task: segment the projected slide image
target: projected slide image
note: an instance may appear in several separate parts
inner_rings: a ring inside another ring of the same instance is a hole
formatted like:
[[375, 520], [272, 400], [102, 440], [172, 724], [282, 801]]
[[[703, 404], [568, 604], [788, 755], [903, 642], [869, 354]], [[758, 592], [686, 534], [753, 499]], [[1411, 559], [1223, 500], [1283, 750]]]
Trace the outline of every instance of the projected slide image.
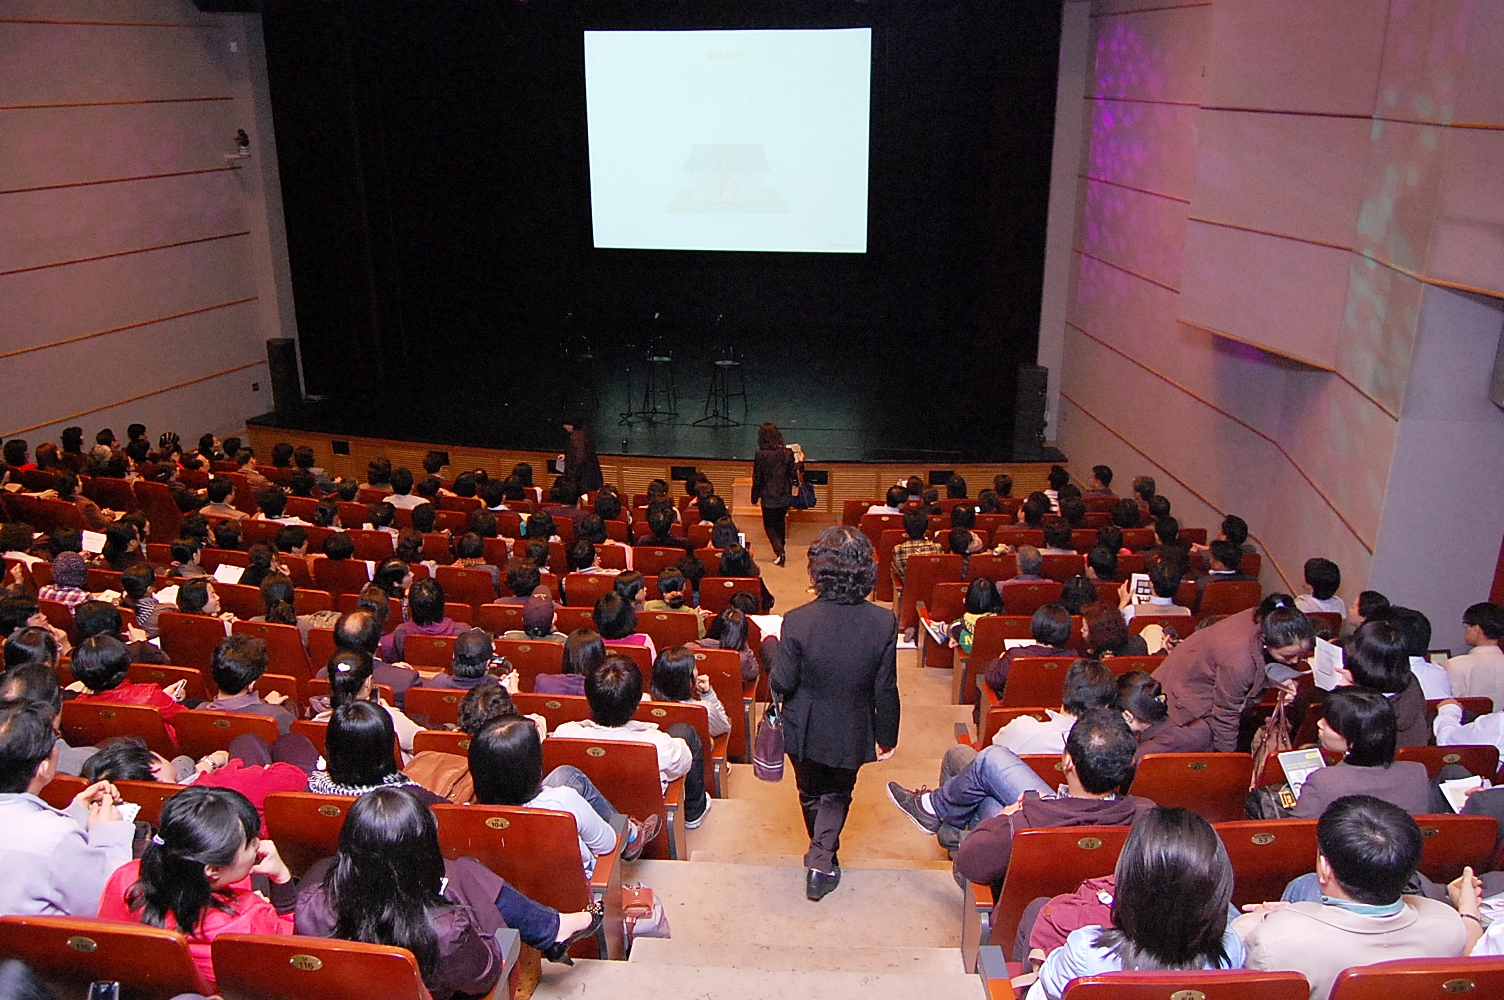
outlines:
[[593, 239], [596, 247], [614, 248], [862, 253], [866, 251], [871, 55], [871, 28], [725, 31], [586, 31], [584, 39]]
[[761, 144], [695, 145], [689, 153], [682, 171], [693, 178], [692, 186], [681, 188], [668, 207], [669, 213], [784, 213], [790, 210], [768, 182], [769, 167]]

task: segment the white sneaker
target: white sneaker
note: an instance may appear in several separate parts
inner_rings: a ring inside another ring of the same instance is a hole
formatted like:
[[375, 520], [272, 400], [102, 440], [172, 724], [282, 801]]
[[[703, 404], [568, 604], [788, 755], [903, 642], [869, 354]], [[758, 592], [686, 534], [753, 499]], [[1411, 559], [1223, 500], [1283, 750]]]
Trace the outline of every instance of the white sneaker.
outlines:
[[690, 830], [698, 828], [703, 822], [711, 807], [714, 800], [707, 793], [705, 808], [697, 818], [693, 820], [685, 819], [685, 829]]

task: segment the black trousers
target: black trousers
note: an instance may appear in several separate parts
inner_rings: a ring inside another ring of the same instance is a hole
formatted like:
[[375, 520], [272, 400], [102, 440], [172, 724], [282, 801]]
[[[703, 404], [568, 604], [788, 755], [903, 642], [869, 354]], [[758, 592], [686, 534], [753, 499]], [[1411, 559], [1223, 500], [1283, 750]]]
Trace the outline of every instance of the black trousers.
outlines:
[[816, 761], [791, 757], [805, 823], [811, 843], [805, 857], [805, 866], [833, 874], [838, 866], [838, 853], [840, 836], [850, 808], [852, 793], [858, 774], [858, 770], [833, 767]]
[[691, 768], [684, 778], [683, 807], [686, 821], [693, 821], [699, 818], [708, 806], [708, 801], [705, 780], [704, 748], [696, 730], [686, 723], [675, 723], [663, 728], [666, 733], [684, 740], [692, 753]]
[[770, 507], [762, 505], [762, 519], [765, 531], [771, 545], [775, 558], [783, 556], [785, 551], [787, 507]]

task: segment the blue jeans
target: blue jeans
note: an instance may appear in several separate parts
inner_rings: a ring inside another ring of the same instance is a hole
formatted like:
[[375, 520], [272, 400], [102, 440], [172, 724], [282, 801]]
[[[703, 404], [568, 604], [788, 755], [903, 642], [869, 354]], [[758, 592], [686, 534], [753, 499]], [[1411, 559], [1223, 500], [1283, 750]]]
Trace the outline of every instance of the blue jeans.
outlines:
[[1284, 902], [1321, 902], [1322, 894], [1316, 873], [1312, 872], [1297, 877], [1288, 883], [1281, 897]]
[[958, 745], [947, 750], [942, 771], [943, 783], [931, 795], [932, 808], [944, 824], [961, 829], [968, 829], [983, 820], [999, 814], [1005, 807], [1013, 804], [1026, 791], [1033, 790], [1045, 796], [1055, 791], [1010, 749], [990, 745], [978, 753], [966, 746]]
[[543, 779], [541, 783], [543, 787], [568, 787], [578, 792], [601, 818], [609, 823], [617, 813], [613, 806], [593, 784], [585, 773], [572, 765], [561, 765], [550, 772]]
[[505, 883], [495, 903], [507, 926], [516, 930], [524, 943], [543, 951], [553, 945], [557, 939], [560, 920], [559, 911], [534, 901], [518, 891], [509, 884]]

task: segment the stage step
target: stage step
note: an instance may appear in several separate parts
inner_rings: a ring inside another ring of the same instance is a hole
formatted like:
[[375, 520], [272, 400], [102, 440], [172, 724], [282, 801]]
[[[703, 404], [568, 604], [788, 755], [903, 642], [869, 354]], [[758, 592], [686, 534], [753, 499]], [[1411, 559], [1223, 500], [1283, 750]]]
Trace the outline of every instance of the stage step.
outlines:
[[876, 970], [856, 971], [735, 968], [700, 965], [665, 965], [630, 962], [580, 960], [571, 968], [544, 963], [543, 977], [533, 996], [538, 1000], [649, 1000], [767, 1000], [778, 997], [817, 997], [821, 1000], [884, 1000], [901, 997], [929, 1000], [986, 1000], [985, 988], [979, 977], [960, 973], [900, 973]]

